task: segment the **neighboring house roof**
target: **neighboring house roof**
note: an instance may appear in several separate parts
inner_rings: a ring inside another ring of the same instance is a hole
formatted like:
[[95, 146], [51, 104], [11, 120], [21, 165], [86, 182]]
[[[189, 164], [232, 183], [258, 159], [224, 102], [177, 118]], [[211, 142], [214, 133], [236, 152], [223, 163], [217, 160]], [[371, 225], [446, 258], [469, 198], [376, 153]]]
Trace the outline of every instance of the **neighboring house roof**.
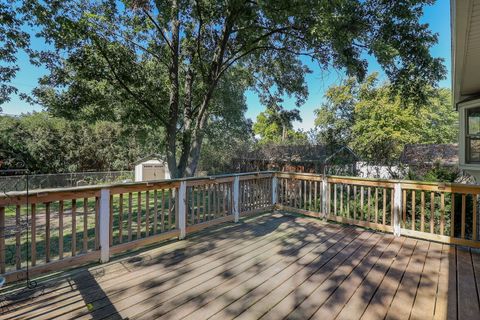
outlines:
[[459, 160], [458, 155], [458, 144], [409, 144], [405, 146], [403, 151], [400, 157], [400, 162], [404, 164], [415, 165], [432, 164], [437, 162], [443, 165], [457, 165]]
[[[346, 162], [353, 160], [358, 160], [356, 156], [350, 148], [346, 147], [340, 147], [333, 150], [324, 145], [265, 145], [254, 151], [248, 153], [238, 159], [243, 160], [285, 162], [318, 162], [323, 163], [326, 159], [332, 155], [339, 158], [345, 158]], [[342, 152], [337, 153], [338, 149]]]

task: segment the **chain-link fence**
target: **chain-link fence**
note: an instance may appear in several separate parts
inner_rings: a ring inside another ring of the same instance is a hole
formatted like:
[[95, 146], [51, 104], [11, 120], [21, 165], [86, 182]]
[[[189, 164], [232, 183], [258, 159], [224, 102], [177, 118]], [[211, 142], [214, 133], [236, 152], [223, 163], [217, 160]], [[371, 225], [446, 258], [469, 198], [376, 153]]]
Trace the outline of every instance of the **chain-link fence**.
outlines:
[[[120, 182], [126, 180], [134, 180], [134, 171], [111, 171], [109, 172], [86, 172], [72, 173], [50, 174], [36, 174], [28, 176], [28, 187], [30, 190], [37, 189], [60, 188], [73, 187], [79, 186], [102, 184]], [[11, 175], [9, 176], [0, 176], [0, 190], [4, 192], [17, 191], [25, 191], [27, 188], [27, 175]]]

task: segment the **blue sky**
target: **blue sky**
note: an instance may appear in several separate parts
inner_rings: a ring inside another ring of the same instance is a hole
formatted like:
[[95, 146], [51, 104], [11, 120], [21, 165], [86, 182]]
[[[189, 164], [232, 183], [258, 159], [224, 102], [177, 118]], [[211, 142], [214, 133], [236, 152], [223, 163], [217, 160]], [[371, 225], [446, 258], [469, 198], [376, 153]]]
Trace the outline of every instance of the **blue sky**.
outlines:
[[[424, 16], [422, 22], [428, 23], [432, 31], [439, 34], [439, 43], [431, 49], [432, 56], [444, 58], [448, 73], [447, 78], [440, 83], [440, 86], [450, 88], [451, 50], [450, 17], [450, 0], [438, 0], [433, 6], [426, 7]], [[335, 70], [322, 70], [315, 64], [306, 59], [305, 61], [314, 72], [306, 77], [309, 90], [309, 97], [305, 104], [300, 108], [301, 116], [304, 121], [295, 123], [295, 127], [307, 130], [313, 127], [314, 117], [314, 110], [320, 106], [323, 100], [324, 93], [330, 85], [338, 84], [345, 76], [342, 72]], [[30, 65], [28, 59], [24, 54], [20, 54], [18, 58], [21, 66], [21, 70], [13, 82], [21, 92], [30, 92], [35, 86], [39, 77], [45, 74], [45, 70], [41, 68], [37, 68]], [[32, 106], [14, 96], [10, 102], [3, 105], [3, 112], [7, 114], [18, 114], [26, 112], [37, 111], [41, 110], [40, 106]], [[264, 110], [264, 107], [260, 104], [256, 95], [251, 91], [246, 94], [248, 109], [246, 116], [254, 120], [258, 114]], [[368, 57], [369, 65], [369, 72], [373, 72], [377, 71], [382, 73], [380, 68], [374, 59]], [[38, 48], [45, 44], [39, 39], [33, 39], [32, 45]], [[292, 109], [294, 105], [293, 100], [286, 99], [286, 107], [291, 102]]]

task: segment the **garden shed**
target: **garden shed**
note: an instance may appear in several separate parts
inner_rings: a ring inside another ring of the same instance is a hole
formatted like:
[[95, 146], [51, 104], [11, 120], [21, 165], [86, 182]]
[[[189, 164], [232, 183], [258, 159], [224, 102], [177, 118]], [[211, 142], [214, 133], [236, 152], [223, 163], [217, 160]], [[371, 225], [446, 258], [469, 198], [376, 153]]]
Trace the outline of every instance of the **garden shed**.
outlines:
[[135, 180], [136, 182], [157, 180], [170, 179], [170, 172], [167, 163], [160, 156], [152, 155], [145, 158], [138, 160], [135, 164]]

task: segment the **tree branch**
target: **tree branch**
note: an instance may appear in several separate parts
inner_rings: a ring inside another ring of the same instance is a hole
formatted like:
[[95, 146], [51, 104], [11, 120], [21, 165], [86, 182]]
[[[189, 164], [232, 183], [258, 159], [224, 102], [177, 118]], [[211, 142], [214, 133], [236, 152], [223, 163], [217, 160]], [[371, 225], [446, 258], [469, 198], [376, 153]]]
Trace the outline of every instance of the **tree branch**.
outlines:
[[151, 106], [138, 95], [133, 92], [117, 73], [115, 70], [115, 68], [112, 63], [108, 57], [108, 55], [103, 49], [100, 43], [95, 39], [93, 39], [94, 42], [97, 46], [101, 54], [104, 58], [113, 74], [115, 78], [119, 83], [124, 90], [144, 107], [156, 118], [164, 124], [166, 123], [164, 119], [157, 114], [154, 110], [152, 106]]
[[146, 9], [142, 9], [142, 10], [147, 17], [154, 25], [161, 36], [167, 44], [169, 46], [170, 50], [174, 51], [174, 49], [172, 45], [164, 33], [162, 29], [155, 20], [148, 12]]

